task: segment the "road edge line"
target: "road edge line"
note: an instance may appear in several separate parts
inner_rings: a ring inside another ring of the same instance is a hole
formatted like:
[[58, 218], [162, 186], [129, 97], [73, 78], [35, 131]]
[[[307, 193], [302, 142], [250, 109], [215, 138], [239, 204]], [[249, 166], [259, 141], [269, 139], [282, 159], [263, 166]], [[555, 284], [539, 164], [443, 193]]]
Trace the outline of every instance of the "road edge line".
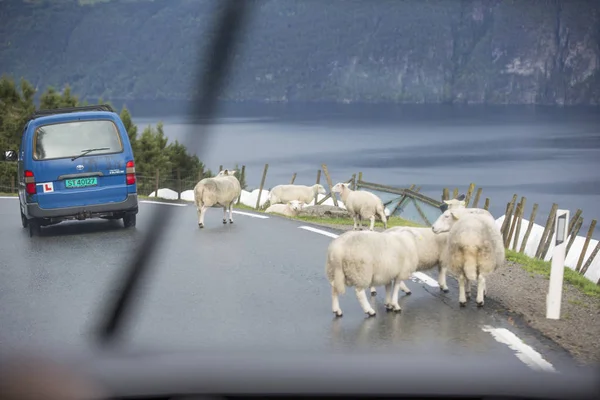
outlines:
[[187, 204], [173, 203], [157, 201], [145, 200], [139, 200], [140, 203], [150, 204], [154, 204], [169, 205], [174, 206], [185, 207], [189, 205]]
[[520, 359], [525, 364], [532, 369], [538, 371], [553, 372], [557, 372], [553, 365], [551, 363], [544, 359], [542, 355], [530, 346], [524, 343], [519, 337], [509, 330], [505, 328], [495, 328], [489, 325], [485, 325], [480, 328], [485, 332], [490, 333], [495, 340], [500, 343], [505, 344], [515, 352], [516, 357]]
[[264, 215], [257, 214], [234, 210], [233, 213], [236, 214], [252, 217], [262, 219], [269, 219], [269, 217]]

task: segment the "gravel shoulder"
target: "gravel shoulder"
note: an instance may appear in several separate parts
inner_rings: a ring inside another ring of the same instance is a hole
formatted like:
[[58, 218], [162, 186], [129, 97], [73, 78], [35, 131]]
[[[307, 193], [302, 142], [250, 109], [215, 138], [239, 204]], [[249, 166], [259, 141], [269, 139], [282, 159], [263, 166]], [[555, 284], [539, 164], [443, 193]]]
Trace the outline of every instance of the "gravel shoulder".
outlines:
[[[500, 269], [490, 276], [488, 282], [488, 296], [494, 303], [493, 311], [489, 310], [507, 318], [510, 324], [530, 327], [543, 337], [557, 344], [569, 352], [578, 365], [600, 365], [600, 342], [597, 338], [600, 331], [600, 298], [583, 293], [581, 289], [565, 282], [562, 303], [560, 320], [551, 320], [545, 318], [546, 306], [546, 296], [549, 282], [547, 277], [529, 270], [523, 265], [509, 259], [504, 268]], [[310, 224], [342, 231], [352, 230], [352, 225], [345, 225], [306, 220]], [[383, 227], [376, 226], [374, 230], [383, 231]], [[456, 280], [449, 272], [449, 279]]]

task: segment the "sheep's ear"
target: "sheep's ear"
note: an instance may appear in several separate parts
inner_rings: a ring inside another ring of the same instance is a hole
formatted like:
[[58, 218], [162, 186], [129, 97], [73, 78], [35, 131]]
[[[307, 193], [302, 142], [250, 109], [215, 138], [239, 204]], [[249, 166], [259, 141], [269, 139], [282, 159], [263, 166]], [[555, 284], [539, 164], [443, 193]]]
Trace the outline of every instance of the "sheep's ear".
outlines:
[[440, 209], [442, 212], [442, 213], [446, 211], [449, 207], [447, 203], [440, 205]]
[[451, 216], [452, 216], [454, 220], [458, 220], [459, 219], [459, 215], [457, 213], [451, 212]]
[[451, 205], [451, 201], [447, 200], [443, 200], [444, 203], [449, 205], [450, 203]]
[[466, 196], [465, 194], [463, 194], [459, 195], [457, 198], [456, 196], [456, 200], [462, 201], [465, 200]]

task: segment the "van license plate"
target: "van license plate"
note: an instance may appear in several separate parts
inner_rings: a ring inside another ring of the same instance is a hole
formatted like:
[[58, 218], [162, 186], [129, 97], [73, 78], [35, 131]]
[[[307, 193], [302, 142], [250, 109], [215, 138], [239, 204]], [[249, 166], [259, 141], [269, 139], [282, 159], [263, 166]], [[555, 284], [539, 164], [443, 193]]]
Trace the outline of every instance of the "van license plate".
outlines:
[[97, 184], [97, 177], [91, 177], [87, 178], [69, 179], [65, 180], [65, 187], [68, 188], [80, 188], [92, 186], [96, 186]]

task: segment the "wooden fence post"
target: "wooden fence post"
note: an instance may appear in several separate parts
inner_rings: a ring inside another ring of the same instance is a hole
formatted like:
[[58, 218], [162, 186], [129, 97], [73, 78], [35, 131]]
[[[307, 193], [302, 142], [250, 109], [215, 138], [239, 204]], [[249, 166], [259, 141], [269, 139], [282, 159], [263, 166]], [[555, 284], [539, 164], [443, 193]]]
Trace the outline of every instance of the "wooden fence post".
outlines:
[[[244, 180], [245, 176], [245, 165], [242, 165], [242, 167], [240, 175], [240, 179]], [[240, 195], [237, 200], [236, 204], [239, 204], [241, 200], [241, 193], [240, 191]]]
[[449, 189], [447, 188], [443, 188], [442, 195], [442, 202], [449, 199]]
[[[526, 198], [523, 196], [519, 205], [517, 214], [515, 216], [516, 221], [515, 228], [517, 229], [511, 229], [511, 233], [510, 235], [512, 239], [513, 232], [514, 230], [514, 233], [513, 251], [517, 250], [518, 241], [520, 233], [521, 226], [524, 212], [526, 202]], [[509, 243], [510, 245], [510, 240]]]
[[586, 239], [576, 266], [576, 272], [580, 273], [583, 261], [589, 245], [589, 243], [591, 239], [596, 226], [597, 221], [594, 219], [591, 223], [586, 236]]
[[290, 184], [294, 184], [295, 178], [296, 180], [296, 175], [298, 174], [294, 173], [291, 179]]
[[160, 176], [159, 175], [159, 170], [157, 167], [156, 172], [155, 190], [155, 197], [158, 197], [159, 183]]
[[536, 216], [538, 208], [538, 204], [536, 202], [533, 206], [532, 212], [529, 221], [528, 226], [525, 233], [519, 252], [524, 253], [526, 245], [528, 241]]
[[470, 200], [475, 189], [475, 185], [476, 184], [472, 183], [470, 184], [465, 197], [465, 207], [469, 207]]
[[457, 196], [458, 198], [459, 190], [458, 188], [454, 188], [453, 193], [453, 198], [454, 200]]
[[[322, 164], [322, 169], [324, 174], [326, 178], [327, 183], [329, 187], [329, 188], [330, 193], [333, 186], [332, 181], [327, 168], [326, 164]], [[331, 195], [332, 199], [335, 206], [336, 207], [338, 207], [337, 197], [333, 194]]]
[[263, 169], [263, 174], [261, 180], [260, 186], [255, 209], [259, 209], [261, 196], [265, 181], [267, 173], [268, 168], [268, 164], [265, 164], [264, 171]]
[[566, 253], [565, 258], [567, 254], [568, 255], [570, 249], [580, 230], [583, 222], [583, 217], [579, 217], [579, 218], [574, 227], [568, 243], [566, 249]]
[[536, 252], [534, 257], [539, 259], [544, 248], [547, 238], [548, 233], [553, 225], [554, 219], [558, 205], [555, 203], [553, 203], [552, 207], [547, 220], [545, 227]]
[[595, 258], [600, 250], [600, 242], [599, 240], [594, 249], [590, 255], [590, 256], [584, 265], [580, 274], [584, 276], [592, 262]]
[[182, 186], [180, 170], [178, 167], [177, 171], [177, 175], [178, 189], [178, 200], [181, 200], [181, 196]]
[[[321, 170], [319, 169], [317, 173], [316, 184], [320, 184], [321, 174]], [[314, 201], [316, 206], [318, 202], [318, 192], [315, 196], [315, 200]]]
[[483, 209], [488, 210], [489, 210], [490, 203], [490, 199], [486, 197]]
[[482, 191], [482, 187], [478, 188], [475, 196], [474, 201], [471, 207], [473, 208], [477, 208], [478, 202], [479, 202]]
[[223, 165], [220, 165], [219, 167], [219, 171], [220, 173], [223, 169]]

